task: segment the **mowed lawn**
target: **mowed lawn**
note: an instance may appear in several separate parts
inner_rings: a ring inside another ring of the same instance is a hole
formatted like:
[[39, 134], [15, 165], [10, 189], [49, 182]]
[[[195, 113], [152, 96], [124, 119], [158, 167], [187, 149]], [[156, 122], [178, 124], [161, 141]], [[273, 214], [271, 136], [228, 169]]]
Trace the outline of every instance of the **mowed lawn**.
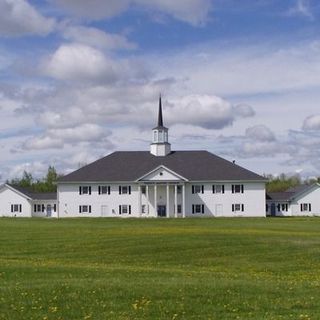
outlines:
[[214, 219], [150, 219], [146, 220], [130, 219], [11, 219], [1, 218], [0, 223], [0, 319], [62, 319], [66, 320], [81, 319], [238, 319], [320, 319], [320, 218]]

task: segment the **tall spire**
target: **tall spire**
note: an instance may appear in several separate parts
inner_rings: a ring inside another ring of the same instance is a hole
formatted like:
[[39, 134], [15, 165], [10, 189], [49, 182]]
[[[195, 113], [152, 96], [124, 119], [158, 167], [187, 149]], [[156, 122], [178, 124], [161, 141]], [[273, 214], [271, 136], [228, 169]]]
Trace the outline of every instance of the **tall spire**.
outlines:
[[158, 120], [158, 127], [163, 127], [163, 123], [162, 110], [161, 94], [160, 93], [159, 100], [159, 105]]

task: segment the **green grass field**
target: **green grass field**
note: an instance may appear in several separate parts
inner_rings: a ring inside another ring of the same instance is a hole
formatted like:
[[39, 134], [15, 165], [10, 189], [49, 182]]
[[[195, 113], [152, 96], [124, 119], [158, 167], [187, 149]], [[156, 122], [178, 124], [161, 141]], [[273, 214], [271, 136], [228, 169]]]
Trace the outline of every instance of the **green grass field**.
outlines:
[[63, 319], [248, 319], [320, 319], [320, 218], [237, 219], [151, 219], [147, 220], [129, 219], [68, 219], [64, 220], [32, 219], [4, 219], [0, 220], [0, 319], [45, 319], [49, 320]]

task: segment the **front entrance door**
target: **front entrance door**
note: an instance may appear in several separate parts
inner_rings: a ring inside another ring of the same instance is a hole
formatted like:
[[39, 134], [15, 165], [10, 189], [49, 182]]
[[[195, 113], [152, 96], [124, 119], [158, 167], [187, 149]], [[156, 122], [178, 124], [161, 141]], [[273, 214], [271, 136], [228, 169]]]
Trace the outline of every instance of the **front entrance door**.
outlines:
[[166, 206], [164, 205], [158, 205], [157, 211], [158, 215], [158, 217], [166, 217]]
[[276, 216], [276, 207], [275, 203], [272, 203], [271, 206], [271, 216]]
[[52, 208], [50, 204], [48, 204], [46, 209], [47, 215], [47, 217], [51, 217], [52, 213]]

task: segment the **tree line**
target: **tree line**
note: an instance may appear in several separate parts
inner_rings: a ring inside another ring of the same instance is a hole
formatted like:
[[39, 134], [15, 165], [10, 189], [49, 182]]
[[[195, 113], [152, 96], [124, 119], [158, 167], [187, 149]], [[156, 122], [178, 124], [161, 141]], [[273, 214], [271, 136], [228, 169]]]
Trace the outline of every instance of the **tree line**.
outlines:
[[[49, 166], [46, 174], [43, 178], [39, 179], [35, 179], [30, 172], [24, 171], [22, 177], [9, 180], [7, 180], [7, 183], [25, 188], [35, 192], [56, 192], [57, 188], [57, 181], [60, 176], [56, 171], [55, 166]], [[301, 184], [312, 184], [316, 182], [320, 182], [320, 177], [313, 179], [302, 179], [300, 175], [292, 175], [280, 174], [279, 176], [265, 175], [268, 180], [266, 187], [266, 192], [280, 192], [288, 190], [290, 188], [295, 187]]]
[[306, 184], [310, 185], [320, 181], [320, 177], [312, 179], [302, 179], [300, 175], [299, 174], [293, 175], [280, 174], [279, 176], [267, 175], [264, 176], [268, 179], [268, 181], [266, 185], [266, 191], [269, 192], [280, 192], [288, 190], [290, 188], [295, 187], [302, 184]]
[[56, 170], [53, 166], [49, 166], [46, 174], [43, 178], [39, 179], [35, 179], [32, 174], [32, 173], [25, 171], [23, 173], [21, 177], [8, 180], [5, 182], [16, 186], [22, 187], [28, 190], [35, 192], [56, 192], [57, 190], [57, 181], [60, 176], [56, 171]]

